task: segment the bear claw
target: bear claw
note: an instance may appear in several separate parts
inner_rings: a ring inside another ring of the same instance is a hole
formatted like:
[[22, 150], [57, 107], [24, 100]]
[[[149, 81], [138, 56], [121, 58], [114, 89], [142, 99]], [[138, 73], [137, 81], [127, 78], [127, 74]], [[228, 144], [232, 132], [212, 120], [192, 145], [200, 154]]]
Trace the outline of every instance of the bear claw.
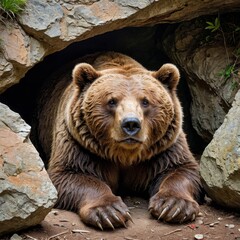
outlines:
[[105, 219], [107, 223], [109, 226], [110, 227], [111, 227], [114, 231], [115, 229], [113, 225], [109, 219], [110, 218], [107, 218]]
[[176, 211], [174, 213], [171, 218], [172, 219], [178, 215], [181, 211], [179, 207], [178, 207]]
[[189, 200], [163, 195], [157, 194], [151, 198], [150, 201], [149, 206], [149, 210], [152, 216], [154, 216], [156, 219], [164, 221], [164, 222], [181, 223], [189, 221], [194, 221], [196, 218], [196, 216], [199, 211], [199, 206], [197, 202], [193, 200]]
[[[100, 202], [93, 202], [92, 204], [88, 203], [88, 205], [82, 206], [79, 213], [82, 220], [82, 221], [86, 223], [94, 226], [102, 230], [106, 229], [110, 229], [114, 230], [119, 227], [123, 227], [127, 228], [127, 226], [126, 222], [129, 221], [133, 222], [132, 218], [128, 209], [126, 205], [122, 202], [121, 198], [114, 196], [105, 196], [101, 199], [100, 204], [98, 203]], [[108, 199], [108, 203], [106, 205], [106, 199]], [[99, 204], [98, 206], [95, 205]]]
[[124, 221], [118, 217], [118, 216], [114, 214], [113, 216], [115, 220], [121, 224], [126, 228], [127, 228], [127, 227]]
[[159, 220], [165, 215], [168, 210], [169, 210], [170, 206], [169, 205], [165, 207], [159, 216], [158, 219]]
[[134, 223], [130, 213], [128, 212], [126, 213], [128, 217], [128, 221], [129, 220], [133, 223]]
[[96, 223], [99, 228], [103, 231], [103, 228], [100, 222], [98, 220]]
[[181, 224], [185, 221], [186, 217], [185, 215], [184, 218], [180, 221], [180, 225]]

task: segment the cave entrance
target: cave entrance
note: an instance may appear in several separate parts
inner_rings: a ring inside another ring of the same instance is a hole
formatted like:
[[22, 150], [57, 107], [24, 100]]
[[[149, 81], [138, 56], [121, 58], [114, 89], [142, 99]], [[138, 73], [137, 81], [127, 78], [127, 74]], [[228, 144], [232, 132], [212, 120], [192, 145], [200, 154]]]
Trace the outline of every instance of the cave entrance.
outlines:
[[[48, 56], [41, 62], [28, 71], [24, 78], [20, 82], [20, 83], [10, 88], [0, 96], [0, 101], [10, 107], [13, 111], [18, 112], [27, 123], [31, 125], [34, 120], [33, 115], [35, 105], [39, 90], [46, 79], [50, 75], [60, 68], [62, 69], [68, 63], [87, 54], [104, 51], [116, 51], [128, 55], [136, 60], [149, 70], [156, 70], [163, 64], [171, 61], [164, 52], [162, 46], [162, 37], [169, 24], [163, 24], [150, 27], [127, 28], [110, 32], [79, 42], [74, 43], [62, 50]], [[200, 154], [206, 145], [203, 141], [197, 134], [193, 128], [191, 122], [190, 106], [191, 104], [191, 96], [185, 79], [182, 72], [180, 83], [178, 89], [178, 95], [182, 104], [184, 113], [184, 129], [187, 134], [187, 136], [190, 147], [194, 153]]]

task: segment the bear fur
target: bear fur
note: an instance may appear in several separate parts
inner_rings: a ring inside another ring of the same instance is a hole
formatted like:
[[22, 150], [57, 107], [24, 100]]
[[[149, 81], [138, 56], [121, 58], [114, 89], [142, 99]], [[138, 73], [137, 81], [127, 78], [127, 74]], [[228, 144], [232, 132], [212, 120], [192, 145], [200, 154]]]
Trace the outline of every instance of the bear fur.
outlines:
[[173, 64], [165, 64], [157, 71], [149, 71], [130, 57], [113, 52], [95, 54], [87, 57], [72, 70], [72, 78], [68, 73], [63, 77], [63, 71], [54, 79], [49, 84], [40, 100], [38, 114], [39, 122], [35, 128], [41, 148], [48, 160], [48, 172], [51, 179], [58, 191], [58, 200], [55, 207], [74, 211], [78, 213], [83, 222], [101, 228], [126, 226], [126, 222], [131, 219], [130, 211], [120, 197], [116, 195], [121, 193], [130, 194], [136, 193], [149, 194], [149, 211], [155, 218], [169, 222], [182, 222], [194, 220], [199, 211], [198, 201], [201, 195], [201, 186], [197, 163], [190, 151], [182, 127], [182, 110], [176, 92], [176, 88], [180, 77], [178, 69]]

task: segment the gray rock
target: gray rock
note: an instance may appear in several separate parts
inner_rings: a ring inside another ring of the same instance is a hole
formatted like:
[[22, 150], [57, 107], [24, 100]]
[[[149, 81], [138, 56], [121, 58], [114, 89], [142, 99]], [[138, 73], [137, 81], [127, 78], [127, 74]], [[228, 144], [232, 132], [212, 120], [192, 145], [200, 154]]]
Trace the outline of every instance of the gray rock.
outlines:
[[236, 95], [233, 105], [220, 128], [216, 132], [212, 141], [206, 148], [202, 156], [200, 166], [200, 172], [204, 182], [205, 189], [210, 197], [216, 202], [221, 205], [239, 210], [240, 210], [240, 119], [240, 90]]
[[13, 234], [13, 236], [9, 239], [12, 240], [22, 240], [23, 238], [17, 234]]
[[41, 222], [53, 206], [57, 198], [56, 190], [50, 180], [39, 155], [31, 143], [28, 137], [30, 128], [20, 117], [19, 115], [11, 111], [7, 106], [0, 104], [0, 227], [0, 235], [13, 231], [17, 231], [37, 224]]
[[0, 104], [0, 110], [1, 108], [0, 115], [0, 128], [8, 128], [13, 132], [24, 139], [25, 142], [28, 138], [28, 137], [30, 130], [30, 126], [27, 124], [25, 122], [21, 117], [20, 115], [10, 110], [9, 107], [1, 103]]
[[[191, 22], [186, 22], [181, 24], [174, 30], [170, 29], [169, 33], [164, 40], [164, 47], [166, 52], [173, 61], [181, 67], [185, 75], [192, 96], [191, 113], [193, 126], [197, 132], [206, 142], [210, 142], [215, 132], [223, 122], [225, 116], [230, 108], [236, 93], [240, 87], [238, 76], [232, 76], [227, 79], [219, 74], [226, 69], [226, 65], [234, 65], [236, 58], [234, 56], [232, 48], [225, 48], [224, 44], [220, 41], [212, 42], [208, 43], [204, 38], [205, 34], [209, 34], [205, 29], [206, 25], [205, 21], [201, 26], [198, 20]], [[226, 49], [230, 56], [229, 63], [226, 58]]]
[[239, 0], [230, 0], [222, 1], [218, 0], [206, 1], [193, 1], [182, 2], [178, 0], [173, 0], [170, 5], [168, 0], [157, 1], [149, 0], [134, 1], [132, 0], [83, 0], [79, 1], [75, 0], [28, 0], [24, 10], [17, 17], [17, 21], [6, 21], [7, 25], [0, 21], [0, 37], [1, 41], [0, 62], [0, 74], [1, 78], [0, 85], [0, 94], [14, 84], [18, 83], [27, 71], [46, 56], [54, 52], [59, 51], [73, 42], [78, 42], [97, 35], [126, 27], [135, 26], [155, 25], [161, 23], [172, 22], [180, 22], [196, 18], [197, 16], [211, 14], [221, 11], [235, 11], [239, 6]]
[[1, 79], [0, 84], [0, 93], [15, 84], [18, 83], [28, 69], [33, 66], [38, 62], [42, 60], [43, 57], [46, 52], [41, 42], [37, 40], [31, 36], [27, 35], [21, 27], [15, 23], [11, 22], [7, 23], [7, 28], [0, 20], [0, 75]]
[[[29, 0], [25, 9], [25, 14], [22, 14], [19, 19], [22, 25], [34, 29], [38, 31], [45, 31], [51, 28], [51, 25], [60, 20], [63, 16], [63, 11], [61, 5], [52, 0], [47, 1]], [[60, 35], [55, 35], [58, 36]]]

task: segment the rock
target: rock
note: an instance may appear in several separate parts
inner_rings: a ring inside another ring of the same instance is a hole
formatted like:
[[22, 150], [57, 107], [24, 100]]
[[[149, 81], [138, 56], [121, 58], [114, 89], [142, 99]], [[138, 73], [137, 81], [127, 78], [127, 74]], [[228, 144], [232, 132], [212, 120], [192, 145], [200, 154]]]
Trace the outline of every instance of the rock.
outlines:
[[195, 222], [199, 225], [202, 225], [204, 223], [203, 220], [200, 219]]
[[37, 224], [41, 222], [53, 206], [57, 198], [56, 190], [50, 180], [39, 155], [31, 143], [28, 136], [29, 135], [30, 127], [22, 120], [18, 114], [12, 112], [7, 106], [0, 104], [0, 227], [0, 235], [13, 231], [17, 231]]
[[[210, 142], [215, 132], [223, 122], [225, 116], [229, 110], [233, 101], [235, 95], [240, 87], [239, 80], [239, 76], [232, 76], [227, 79], [223, 76], [219, 76], [221, 72], [223, 72], [227, 65], [232, 65], [239, 61], [234, 55], [233, 47], [225, 47], [221, 35], [220, 39], [214, 39], [210, 43], [206, 39], [206, 35], [210, 35], [210, 31], [205, 29], [206, 25], [206, 19], [201, 19], [201, 18], [194, 21], [182, 23], [175, 29], [170, 28], [167, 32], [163, 43], [165, 51], [168, 55], [177, 65], [181, 67], [185, 75], [191, 93], [192, 99], [191, 109], [192, 123], [193, 127], [202, 138], [208, 143]], [[229, 54], [229, 63], [226, 57], [226, 50]]]
[[8, 22], [7, 28], [0, 20], [0, 38], [1, 42], [0, 47], [0, 75], [1, 79], [0, 86], [0, 93], [5, 89], [9, 88], [14, 84], [19, 82], [29, 68], [33, 66], [38, 62], [41, 61], [45, 53], [45, 49], [41, 43], [32, 37], [26, 34], [22, 28], [19, 24]]
[[28, 140], [28, 136], [30, 131], [30, 126], [27, 124], [25, 122], [21, 117], [20, 115], [12, 111], [5, 105], [0, 103], [0, 110], [1, 108], [0, 115], [0, 128], [3, 129], [7, 128], [17, 135], [21, 137], [26, 141]]
[[200, 240], [204, 239], [204, 235], [202, 234], [195, 234], [194, 237], [194, 239], [199, 240]]
[[[20, 17], [21, 24], [25, 27], [27, 27], [30, 29], [34, 29], [34, 33], [36, 31], [44, 31], [47, 36], [51, 38], [55, 37], [59, 37], [61, 33], [60, 26], [60, 20], [62, 19], [63, 15], [63, 9], [60, 4], [52, 0], [48, 1], [29, 0], [23, 14]], [[56, 31], [56, 29], [56, 24], [60, 30]]]
[[231, 229], [235, 228], [235, 225], [233, 224], [229, 224], [228, 228]]
[[235, 225], [233, 224], [227, 224], [224, 226], [230, 229], [236, 228], [235, 227]]
[[204, 186], [207, 193], [212, 199], [212, 200], [221, 205], [226, 207], [233, 208], [239, 211], [240, 209], [240, 126], [239, 122], [240, 110], [240, 90], [236, 95], [233, 105], [220, 128], [215, 132], [213, 139], [203, 152], [200, 163], [200, 173], [203, 180]]
[[67, 47], [70, 43], [80, 41], [100, 34], [119, 29], [132, 26], [136, 27], [169, 22], [180, 22], [192, 19], [203, 14], [207, 15], [221, 11], [236, 11], [239, 7], [239, 0], [230, 0], [222, 1], [218, 0], [206, 1], [186, 1], [173, 0], [170, 5], [168, 0], [156, 1], [140, 0], [142, 1], [110, 0], [86, 0], [82, 1], [66, 0], [28, 0], [26, 5], [21, 14], [17, 16], [17, 21], [0, 21], [0, 37], [1, 41], [0, 52], [0, 74], [1, 78], [0, 87], [0, 93], [4, 91], [14, 84], [18, 83], [27, 71], [46, 56]]
[[13, 234], [13, 236], [9, 239], [12, 240], [23, 240], [23, 238], [17, 234]]

